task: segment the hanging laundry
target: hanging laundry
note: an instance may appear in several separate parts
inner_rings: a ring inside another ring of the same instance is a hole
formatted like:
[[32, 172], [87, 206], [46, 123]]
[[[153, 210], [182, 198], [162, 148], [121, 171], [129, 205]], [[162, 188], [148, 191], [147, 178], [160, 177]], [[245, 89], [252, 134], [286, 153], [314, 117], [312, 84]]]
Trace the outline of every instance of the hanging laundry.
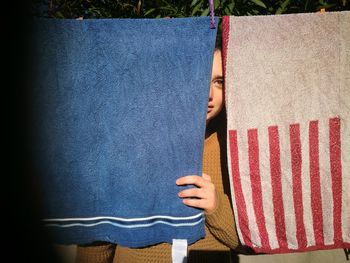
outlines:
[[240, 17], [231, 16], [223, 18], [223, 34], [228, 125], [228, 160], [233, 204], [239, 236], [242, 243], [258, 252], [276, 253], [350, 247], [350, 71], [350, 12], [338, 12]]
[[176, 185], [176, 179], [185, 175], [202, 174], [202, 155], [210, 77], [216, 34], [216, 29], [210, 29], [210, 17], [197, 18], [159, 19], [90, 19], [82, 20], [36, 18], [32, 23], [33, 35], [31, 47], [33, 86], [31, 93], [33, 137], [32, 149], [35, 166], [40, 179], [38, 183], [42, 194], [43, 206], [43, 223], [56, 242], [62, 244], [81, 244], [96, 241], [107, 241], [130, 247], [141, 247], [163, 242], [171, 243], [173, 239], [185, 239], [191, 244], [204, 236], [204, 216], [201, 210], [185, 206], [177, 193], [183, 188]]

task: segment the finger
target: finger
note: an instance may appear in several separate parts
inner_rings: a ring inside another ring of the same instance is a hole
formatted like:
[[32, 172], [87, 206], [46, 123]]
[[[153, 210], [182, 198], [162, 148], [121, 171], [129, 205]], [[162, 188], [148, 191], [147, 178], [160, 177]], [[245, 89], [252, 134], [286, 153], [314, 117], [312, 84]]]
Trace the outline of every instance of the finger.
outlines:
[[192, 189], [187, 189], [182, 191], [178, 193], [178, 196], [182, 198], [201, 198], [201, 199], [206, 197], [205, 194], [202, 189], [198, 188], [190, 188]]
[[202, 177], [195, 175], [188, 175], [190, 176], [185, 176], [180, 178], [176, 180], [176, 184], [179, 185], [188, 185], [190, 184], [195, 185], [199, 187], [203, 187], [204, 186], [206, 182]]
[[197, 208], [205, 209], [205, 201], [201, 199], [183, 199], [183, 202], [185, 205]]
[[202, 174], [202, 178], [206, 180], [211, 182], [211, 177], [208, 175], [204, 173]]

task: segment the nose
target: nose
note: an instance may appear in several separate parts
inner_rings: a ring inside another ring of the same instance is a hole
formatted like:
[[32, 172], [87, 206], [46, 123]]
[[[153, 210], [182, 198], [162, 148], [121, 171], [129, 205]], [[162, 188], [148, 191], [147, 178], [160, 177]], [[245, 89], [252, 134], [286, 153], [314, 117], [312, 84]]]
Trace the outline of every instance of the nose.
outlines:
[[213, 92], [212, 87], [210, 87], [208, 101], [212, 101], [213, 99]]

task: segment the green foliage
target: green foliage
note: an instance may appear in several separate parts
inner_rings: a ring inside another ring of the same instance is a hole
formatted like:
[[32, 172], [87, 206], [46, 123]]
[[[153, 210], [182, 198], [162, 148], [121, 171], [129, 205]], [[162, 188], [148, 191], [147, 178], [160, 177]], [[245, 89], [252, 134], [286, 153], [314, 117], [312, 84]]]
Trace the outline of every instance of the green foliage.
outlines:
[[[79, 17], [90, 18], [150, 18], [173, 17], [207, 16], [209, 13], [208, 0], [142, 0], [80, 0], [32, 0], [32, 13], [36, 16], [40, 16], [60, 18], [75, 18]], [[238, 16], [249, 15], [265, 15], [289, 13], [317, 12], [324, 8], [328, 11], [335, 11], [350, 10], [350, 0], [259, 0], [214, 0], [215, 10], [215, 15], [220, 17], [224, 15], [234, 15]]]

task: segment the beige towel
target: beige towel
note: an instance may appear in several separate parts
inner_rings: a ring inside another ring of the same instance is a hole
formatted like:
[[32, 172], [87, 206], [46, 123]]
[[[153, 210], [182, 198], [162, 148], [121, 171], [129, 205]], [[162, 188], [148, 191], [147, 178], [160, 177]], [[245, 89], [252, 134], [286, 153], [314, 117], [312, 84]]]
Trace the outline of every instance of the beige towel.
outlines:
[[226, 103], [228, 119], [228, 157], [232, 195], [237, 227], [241, 242], [259, 252], [277, 253], [346, 247], [350, 247], [350, 12], [339, 12], [241, 17], [223, 17], [223, 34], [226, 87]]

